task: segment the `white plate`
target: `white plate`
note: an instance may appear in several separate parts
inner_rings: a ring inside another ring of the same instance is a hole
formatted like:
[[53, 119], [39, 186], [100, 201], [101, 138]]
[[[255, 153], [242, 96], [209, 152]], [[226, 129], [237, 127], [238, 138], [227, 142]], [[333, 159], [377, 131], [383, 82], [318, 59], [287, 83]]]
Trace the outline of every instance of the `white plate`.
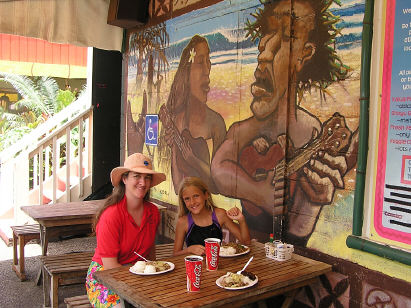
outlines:
[[241, 245], [246, 248], [246, 250], [240, 253], [238, 253], [230, 255], [222, 255], [220, 252], [219, 256], [222, 257], [234, 257], [244, 255], [250, 252], [250, 248], [248, 246], [244, 245]]
[[174, 264], [170, 262], [165, 262], [171, 267], [168, 269], [163, 271], [152, 273], [136, 272], [131, 270], [131, 266], [129, 270], [129, 271], [134, 274], [141, 275], [154, 275], [166, 273], [172, 271], [175, 267], [175, 265]]
[[258, 283], [258, 278], [257, 275], [255, 280], [254, 280], [248, 285], [240, 287], [234, 287], [232, 288], [228, 287], [224, 287], [221, 283], [225, 276], [226, 278], [227, 274], [226, 273], [226, 275], [219, 277], [216, 281], [217, 286], [218, 286], [225, 289], [230, 290], [240, 290], [252, 287], [253, 286]]

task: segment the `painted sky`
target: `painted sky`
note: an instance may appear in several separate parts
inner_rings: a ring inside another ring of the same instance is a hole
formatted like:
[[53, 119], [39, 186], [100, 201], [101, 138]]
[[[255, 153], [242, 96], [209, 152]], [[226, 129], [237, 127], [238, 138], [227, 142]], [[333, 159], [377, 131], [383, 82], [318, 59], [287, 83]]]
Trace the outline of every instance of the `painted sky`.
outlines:
[[[167, 31], [169, 35], [169, 46], [165, 51], [169, 64], [169, 69], [176, 69], [178, 65], [182, 51], [193, 35], [199, 34], [207, 38], [211, 50], [210, 58], [213, 65], [228, 63], [239, 61], [243, 64], [255, 63], [258, 55], [258, 41], [252, 42], [249, 37], [246, 37], [246, 32], [243, 28], [247, 19], [253, 20], [252, 15], [261, 4], [259, 0], [242, 0], [230, 1], [226, 0], [216, 4], [175, 18], [166, 22]], [[341, 7], [334, 4], [330, 9], [335, 16], [340, 16], [342, 20], [337, 25], [341, 32], [341, 36], [337, 37], [336, 49], [348, 49], [360, 46], [361, 42], [362, 26], [362, 22], [364, 10], [364, 1], [360, 0], [341, 0]], [[132, 64], [129, 68], [129, 78], [134, 78], [136, 73], [135, 68]]]
[[[170, 42], [175, 43], [193, 36], [193, 29], [197, 28], [194, 25], [201, 22], [201, 34], [213, 33], [218, 30], [227, 29], [233, 29], [238, 28], [239, 24], [243, 24], [246, 19], [251, 17], [250, 13], [254, 12], [257, 6], [261, 5], [259, 0], [237, 0], [235, 1], [224, 1], [203, 9], [187, 14], [182, 15], [167, 22], [167, 28], [169, 28]], [[341, 0], [341, 7], [334, 4], [330, 9], [336, 12], [360, 5], [364, 5], [364, 0]], [[352, 16], [346, 15], [348, 16], [343, 16], [345, 20], [357, 21], [362, 22], [362, 18], [359, 20]]]

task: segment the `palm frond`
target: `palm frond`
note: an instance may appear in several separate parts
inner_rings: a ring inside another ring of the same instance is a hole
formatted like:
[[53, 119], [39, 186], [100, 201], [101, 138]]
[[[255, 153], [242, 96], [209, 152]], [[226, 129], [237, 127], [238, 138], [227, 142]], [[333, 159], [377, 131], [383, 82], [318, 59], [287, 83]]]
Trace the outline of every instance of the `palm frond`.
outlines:
[[29, 78], [25, 76], [15, 74], [5, 73], [0, 73], [0, 79], [9, 83], [14, 87], [23, 98], [23, 99], [18, 102], [18, 106], [23, 106], [34, 111], [38, 115], [46, 111], [42, 103], [41, 98], [38, 94], [36, 84]]
[[36, 85], [37, 85], [37, 89], [44, 105], [46, 112], [47, 116], [52, 115], [57, 112], [57, 97], [59, 90], [59, 88], [57, 82], [53, 79], [49, 77], [42, 76], [39, 80], [38, 78]]
[[4, 112], [1, 115], [2, 120], [3, 120], [7, 121], [10, 127], [13, 127], [20, 126], [20, 124], [24, 123], [24, 121], [21, 117], [20, 115], [12, 113]]
[[27, 126], [23, 126], [25, 127], [17, 127], [9, 130], [5, 132], [0, 135], [0, 151], [2, 151], [13, 144], [20, 139], [26, 134], [30, 132], [31, 130], [32, 129]]

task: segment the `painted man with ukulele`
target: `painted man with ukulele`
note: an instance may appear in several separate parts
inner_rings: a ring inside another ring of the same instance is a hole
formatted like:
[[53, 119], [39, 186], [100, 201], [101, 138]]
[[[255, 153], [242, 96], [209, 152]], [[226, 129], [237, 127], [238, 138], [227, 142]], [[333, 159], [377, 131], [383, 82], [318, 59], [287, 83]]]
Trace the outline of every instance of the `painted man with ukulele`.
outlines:
[[305, 246], [313, 231], [323, 205], [331, 203], [336, 189], [345, 187], [343, 178], [347, 171], [354, 166], [358, 143], [357, 132], [353, 135], [345, 125], [345, 119], [337, 114], [322, 125], [319, 119], [297, 104], [298, 96], [315, 84], [330, 84], [334, 81], [344, 79], [348, 71], [347, 67], [341, 65], [338, 57], [327, 48], [333, 23], [322, 23], [320, 19], [326, 1], [308, 0], [280, 0], [265, 4], [263, 11], [256, 15], [256, 21], [247, 29], [254, 39], [259, 38], [259, 47], [258, 64], [254, 74], [255, 82], [250, 86], [253, 99], [250, 107], [253, 113], [252, 117], [232, 124], [224, 141], [217, 151], [212, 162], [212, 175], [219, 192], [225, 196], [241, 199], [249, 228], [254, 230], [253, 236], [261, 240], [267, 240], [267, 235], [273, 228], [273, 219], [278, 215], [286, 217], [282, 239], [288, 242]]

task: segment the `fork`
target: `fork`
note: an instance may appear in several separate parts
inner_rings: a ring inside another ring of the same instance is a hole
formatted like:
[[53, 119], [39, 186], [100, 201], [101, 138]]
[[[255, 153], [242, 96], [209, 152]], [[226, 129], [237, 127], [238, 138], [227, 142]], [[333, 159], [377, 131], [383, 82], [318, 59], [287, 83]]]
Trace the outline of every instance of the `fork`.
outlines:
[[134, 251], [134, 253], [144, 260], [144, 261], [149, 262], [151, 262], [145, 258], [141, 255]]
[[246, 268], [250, 263], [253, 259], [253, 256], [252, 256], [245, 265], [242, 270], [238, 271], [237, 270], [237, 274], [241, 274]]

